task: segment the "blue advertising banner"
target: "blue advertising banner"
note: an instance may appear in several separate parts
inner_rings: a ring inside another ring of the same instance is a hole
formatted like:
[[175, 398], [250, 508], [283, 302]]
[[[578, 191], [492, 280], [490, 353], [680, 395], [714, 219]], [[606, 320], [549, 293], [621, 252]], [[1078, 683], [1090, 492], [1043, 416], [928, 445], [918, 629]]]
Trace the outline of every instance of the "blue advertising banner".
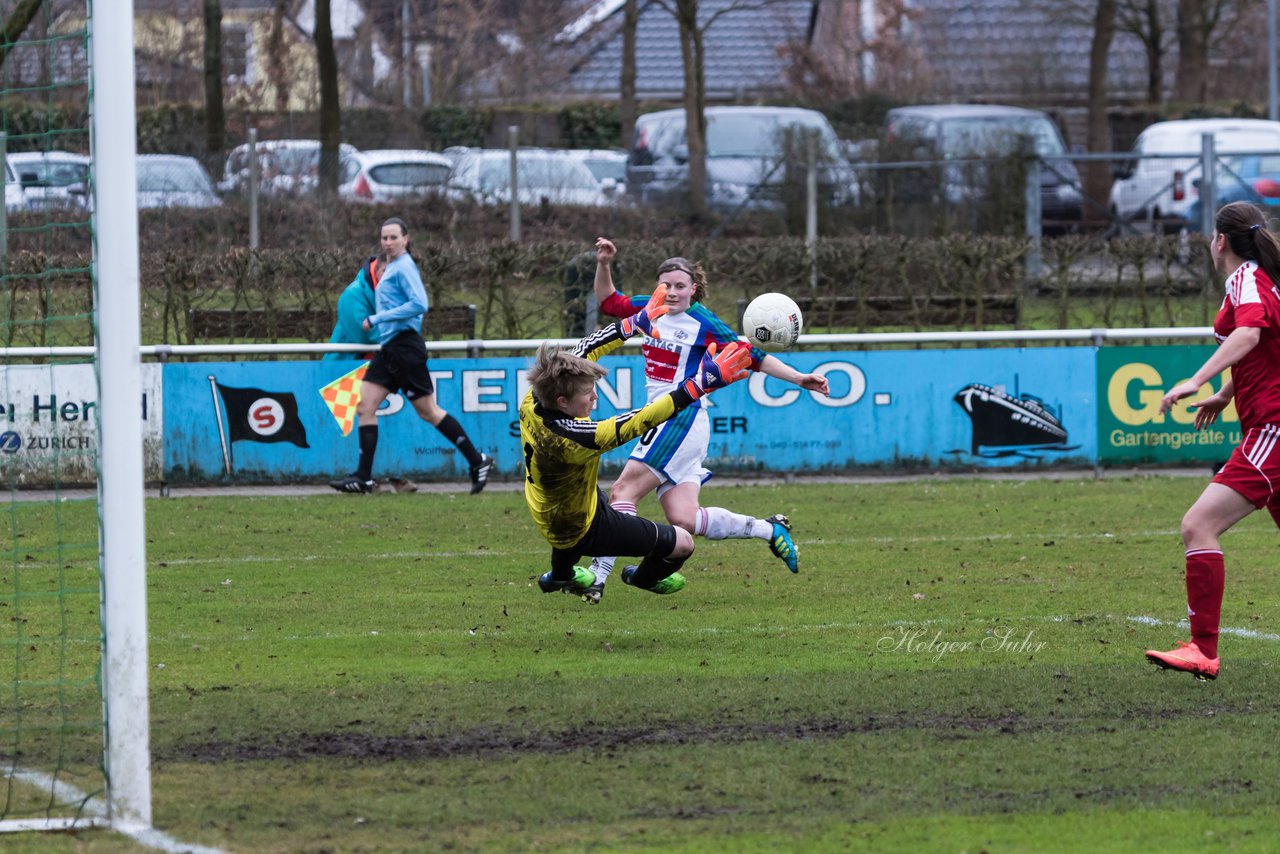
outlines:
[[[1093, 462], [1097, 457], [1096, 357], [1093, 348], [1036, 348], [815, 353], [786, 353], [780, 358], [799, 371], [825, 374], [832, 388], [829, 399], [760, 373], [710, 396], [711, 439], [707, 466], [714, 471], [800, 472], [897, 465], [989, 466]], [[358, 456], [356, 430], [345, 436], [319, 390], [357, 366], [356, 362], [320, 362], [165, 364], [164, 368], [164, 471], [169, 482], [229, 479], [263, 481], [328, 478], [351, 472]], [[431, 359], [439, 405], [456, 417], [478, 447], [496, 457], [500, 474], [519, 476], [518, 403], [526, 391], [527, 358]], [[374, 475], [463, 480], [467, 476], [466, 460], [400, 396], [392, 395], [379, 413], [380, 436]], [[637, 354], [605, 358], [610, 373], [600, 384], [596, 417], [606, 417], [644, 404], [643, 360]], [[624, 463], [630, 447], [607, 454], [604, 469], [616, 471]]]

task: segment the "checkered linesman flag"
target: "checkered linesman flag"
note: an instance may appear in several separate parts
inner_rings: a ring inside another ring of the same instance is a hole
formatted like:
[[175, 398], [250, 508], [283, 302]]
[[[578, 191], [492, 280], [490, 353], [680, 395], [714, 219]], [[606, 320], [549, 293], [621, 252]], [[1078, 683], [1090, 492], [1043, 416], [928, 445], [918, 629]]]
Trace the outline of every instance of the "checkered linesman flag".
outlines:
[[362, 381], [370, 363], [366, 362], [355, 369], [322, 387], [319, 391], [322, 398], [334, 416], [344, 436], [348, 436], [353, 428]]

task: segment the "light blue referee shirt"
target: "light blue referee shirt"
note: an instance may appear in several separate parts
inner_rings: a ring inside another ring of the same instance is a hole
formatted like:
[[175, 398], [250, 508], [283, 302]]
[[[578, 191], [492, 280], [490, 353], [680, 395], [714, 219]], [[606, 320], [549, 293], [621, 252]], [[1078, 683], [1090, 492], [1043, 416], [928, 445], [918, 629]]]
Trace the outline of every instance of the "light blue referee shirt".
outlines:
[[381, 343], [385, 344], [404, 330], [411, 329], [420, 334], [424, 315], [429, 309], [428, 297], [416, 263], [409, 253], [406, 252], [388, 264], [376, 289], [376, 313], [370, 316], [370, 323], [377, 328]]

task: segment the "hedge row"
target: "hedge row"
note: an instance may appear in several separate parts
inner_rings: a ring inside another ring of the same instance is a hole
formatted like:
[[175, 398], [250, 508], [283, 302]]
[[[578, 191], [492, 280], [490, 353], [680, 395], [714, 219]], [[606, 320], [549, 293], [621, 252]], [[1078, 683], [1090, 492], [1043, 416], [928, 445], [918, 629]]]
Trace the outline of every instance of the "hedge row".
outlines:
[[[908, 294], [926, 298], [991, 295], [1029, 295], [1022, 276], [1026, 241], [1013, 238], [960, 236], [928, 240], [877, 235], [820, 240], [812, 258], [803, 241], [791, 239], [702, 240], [633, 240], [621, 244], [617, 276], [620, 287], [633, 294], [651, 289], [659, 262], [677, 254], [702, 262], [711, 283], [708, 304], [725, 318], [736, 317], [736, 302], [770, 290], [805, 296], [869, 297]], [[179, 247], [143, 255], [141, 266], [143, 336], [146, 343], [195, 343], [188, 318], [194, 309], [231, 308], [272, 312], [283, 307], [321, 313], [328, 323], [341, 290], [353, 277], [364, 255], [340, 249], [244, 250], [202, 253]], [[469, 303], [478, 306], [478, 335], [484, 338], [540, 338], [567, 335], [591, 298], [594, 257], [591, 241], [576, 240], [519, 244], [420, 243], [414, 250], [435, 303]], [[1207, 264], [1197, 262], [1190, 271], [1178, 259], [1186, 250], [1174, 241], [1132, 238], [1104, 244], [1069, 238], [1045, 243], [1046, 274], [1037, 287], [1055, 315], [1047, 319], [1051, 326], [1071, 326], [1074, 302], [1087, 293], [1114, 325], [1201, 325], [1218, 282]], [[0, 343], [6, 346], [87, 344], [92, 340], [89, 257], [17, 251], [9, 256], [0, 287]], [[871, 315], [857, 312], [825, 330], [815, 326], [820, 316], [811, 317], [810, 331], [865, 331]], [[919, 327], [908, 316], [898, 326]]]

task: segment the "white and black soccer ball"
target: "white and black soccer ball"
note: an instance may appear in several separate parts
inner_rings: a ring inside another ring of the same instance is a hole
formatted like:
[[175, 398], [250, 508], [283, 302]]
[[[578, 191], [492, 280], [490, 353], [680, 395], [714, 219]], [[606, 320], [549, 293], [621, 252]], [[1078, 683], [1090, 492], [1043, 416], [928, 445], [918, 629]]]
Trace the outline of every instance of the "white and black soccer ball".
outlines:
[[742, 316], [743, 332], [749, 343], [766, 351], [775, 352], [785, 350], [795, 344], [802, 331], [803, 323], [801, 312], [795, 301], [782, 293], [766, 293], [758, 296], [749, 303]]

